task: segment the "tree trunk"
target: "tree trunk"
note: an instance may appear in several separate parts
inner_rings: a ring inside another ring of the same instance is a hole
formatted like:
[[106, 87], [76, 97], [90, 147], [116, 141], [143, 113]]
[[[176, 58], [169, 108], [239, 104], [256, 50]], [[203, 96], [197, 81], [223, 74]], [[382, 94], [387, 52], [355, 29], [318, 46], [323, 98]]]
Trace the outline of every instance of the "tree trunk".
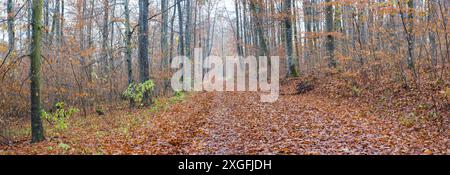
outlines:
[[174, 44], [174, 25], [177, 9], [176, 5], [178, 0], [174, 0], [175, 5], [173, 10], [173, 14], [171, 19], [170, 30], [171, 30], [170, 37], [170, 43], [169, 60], [169, 65], [173, 56]]
[[187, 13], [186, 17], [186, 21], [185, 38], [185, 42], [186, 56], [190, 57], [191, 55], [191, 31], [192, 21], [191, 23], [192, 14], [191, 1], [187, 0], [189, 1], [186, 1], [186, 9], [185, 9]]
[[115, 26], [115, 20], [114, 22], [115, 17], [116, 5], [116, 0], [112, 0], [111, 17], [110, 23], [111, 31], [109, 39], [110, 39], [110, 44], [107, 50], [108, 50], [109, 56], [109, 65], [108, 63], [109, 68], [108, 71], [110, 71], [108, 77], [109, 77], [108, 80], [110, 90], [109, 95], [109, 99], [111, 102], [114, 96], [114, 91], [113, 84], [115, 84], [115, 76], [113, 76], [111, 75], [116, 72], [111, 72], [114, 71], [115, 71], [114, 52], [115, 31], [114, 24]]
[[8, 0], [7, 3], [7, 17], [8, 35], [8, 51], [9, 53], [13, 53], [15, 49], [15, 41], [14, 16], [15, 16], [14, 11], [14, 7], [13, 0]]
[[[129, 85], [130, 85], [134, 82], [133, 78], [132, 61], [132, 55], [131, 41], [132, 35], [131, 30], [130, 19], [129, 0], [125, 0], [124, 4], [125, 22], [125, 45], [126, 49], [125, 56], [127, 64], [128, 86]], [[130, 100], [130, 107], [132, 107], [136, 104], [135, 103], [131, 98]]]
[[240, 17], [239, 12], [240, 12], [239, 8], [239, 4], [238, 0], [235, 0], [235, 5], [236, 21], [236, 37], [237, 47], [237, 51], [239, 56], [243, 56], [243, 50], [241, 45], [241, 41], [240, 26]]
[[[31, 26], [32, 22], [32, 10], [33, 6], [32, 5], [32, 1], [30, 0], [27, 3], [28, 6], [27, 11], [27, 22], [31, 25], [27, 25], [27, 39], [30, 41], [32, 41], [32, 24]], [[30, 47], [28, 48], [31, 53], [32, 49], [32, 48]]]
[[47, 37], [48, 34], [48, 30], [50, 18], [49, 5], [49, 0], [45, 0], [44, 6], [45, 10], [44, 19], [44, 25], [46, 29], [45, 32], [45, 36], [47, 40], [48, 38], [47, 39], [48, 35]]
[[304, 25], [306, 31], [305, 38], [304, 61], [306, 63], [307, 69], [308, 71], [311, 63], [311, 60], [313, 45], [311, 37], [312, 27], [311, 16], [312, 18], [311, 2], [308, 1], [310, 0], [305, 0], [307, 1], [303, 1], [303, 10], [305, 15], [304, 16], [305, 20]]
[[[88, 48], [91, 50], [94, 44], [92, 36], [93, 28], [93, 18], [94, 14], [95, 0], [91, 0], [90, 5], [89, 18], [89, 22], [87, 26], [87, 36]], [[87, 68], [88, 70], [88, 81], [92, 83], [93, 79], [92, 78], [93, 68], [92, 63], [90, 63]], [[89, 56], [89, 60], [91, 60], [92, 56]]]
[[102, 40], [101, 53], [102, 51], [101, 58], [101, 65], [102, 70], [101, 72], [103, 76], [107, 76], [106, 75], [108, 71], [108, 48], [107, 50], [108, 45], [109, 25], [109, 0], [103, 0], [103, 8], [104, 14], [103, 19], [102, 36]]
[[337, 63], [334, 57], [335, 44], [334, 43], [334, 38], [332, 34], [333, 31], [334, 33], [334, 26], [333, 9], [333, 5], [331, 4], [331, 0], [326, 0], [326, 29], [328, 34], [327, 37], [327, 42], [326, 46], [327, 50], [328, 64], [329, 68], [335, 68], [337, 67]]
[[254, 22], [255, 20], [256, 30], [259, 42], [259, 51], [258, 55], [261, 56], [270, 56], [269, 51], [267, 47], [264, 35], [263, 25], [262, 21], [259, 16], [262, 14], [260, 6], [262, 2], [261, 1], [257, 1], [255, 4], [254, 0], [251, 0], [250, 2], [250, 6], [253, 14]]
[[111, 69], [114, 69], [115, 64], [114, 61], [114, 51], [115, 33], [115, 29], [114, 27], [115, 23], [114, 19], [117, 17], [115, 17], [116, 5], [117, 0], [112, 0], [111, 18], [111, 24], [110, 43], [109, 49], [108, 49], [110, 53], [110, 61], [109, 65]]
[[[88, 14], [89, 12], [89, 20], [87, 26], [87, 38], [86, 36], [87, 43], [87, 47], [88, 49], [92, 49], [94, 47], [94, 43], [92, 35], [93, 29], [93, 18], [94, 14], [95, 0], [91, 0]], [[90, 62], [86, 65], [86, 69], [87, 81], [91, 84], [93, 84], [93, 67], [94, 61], [91, 53], [87, 58]], [[88, 92], [89, 96], [87, 101], [87, 105], [91, 110], [94, 105], [95, 101], [95, 91], [92, 87], [88, 87]]]
[[414, 0], [408, 0], [408, 28], [409, 26], [408, 33], [408, 56], [409, 54], [408, 61], [408, 67], [415, 72], [414, 53], [415, 38], [413, 33], [414, 31]]
[[164, 70], [168, 68], [169, 63], [168, 52], [169, 52], [168, 45], [168, 35], [169, 15], [167, 10], [168, 6], [169, 5], [168, 0], [161, 0], [161, 11], [163, 12], [162, 14], [161, 33], [161, 50], [162, 56], [161, 69]]
[[182, 8], [181, 4], [182, 0], [178, 0], [177, 4], [178, 8], [179, 25], [179, 55], [184, 56], [185, 54], [184, 38], [183, 25], [183, 17]]
[[60, 48], [60, 52], [62, 51], [61, 48], [64, 43], [64, 39], [63, 41], [64, 36], [64, 32], [65, 18], [65, 1], [63, 0], [61, 0], [61, 10], [60, 21], [61, 21], [60, 23], [60, 27], [59, 32], [60, 30], [59, 38]]
[[403, 7], [402, 2], [398, 1], [398, 3], [400, 10], [400, 14], [403, 27], [406, 35], [408, 50], [407, 62], [408, 66], [409, 69], [412, 70], [416, 78], [415, 66], [414, 59], [414, 40], [415, 40], [413, 32], [414, 18], [413, 10], [414, 6], [414, 1], [412, 0], [408, 0], [407, 3], [408, 9], [406, 13], [407, 13], [407, 18], [405, 22], [405, 13], [402, 8]]
[[40, 88], [41, 52], [41, 35], [42, 29], [41, 20], [42, 16], [43, 0], [33, 0], [33, 19], [32, 27], [33, 29], [32, 40], [31, 67], [31, 116], [32, 138], [32, 143], [40, 142], [44, 140], [44, 131], [42, 123], [41, 115]]
[[298, 76], [298, 71], [297, 73], [296, 67], [293, 60], [293, 46], [292, 27], [292, 22], [291, 17], [292, 13], [291, 8], [291, 0], [284, 0], [284, 6], [285, 20], [284, 18], [285, 34], [286, 38], [285, 39], [286, 58], [287, 63], [286, 64], [287, 77], [296, 76]]
[[53, 20], [52, 35], [55, 35], [56, 37], [56, 42], [59, 46], [58, 40], [59, 42], [60, 30], [60, 17], [61, 19], [60, 10], [60, 1], [55, 1], [54, 14]]
[[[86, 17], [87, 5], [86, 1], [80, 0], [78, 0], [77, 4], [78, 6], [78, 20], [80, 27], [79, 33], [80, 51], [80, 63], [81, 69], [79, 70], [86, 71], [86, 59], [83, 53], [86, 49], [85, 32], [85, 21]], [[85, 76], [81, 75], [80, 76], [80, 82], [78, 82], [78, 86], [79, 92], [80, 94], [84, 94], [84, 88]], [[87, 97], [83, 96], [80, 99], [81, 105], [83, 109], [83, 114], [86, 118], [87, 114], [86, 103], [86, 98]]]
[[65, 15], [65, 1], [63, 0], [61, 0], [61, 14], [60, 21], [61, 19], [60, 25], [61, 23], [60, 27], [59, 32], [60, 30], [60, 34], [59, 39], [61, 44], [65, 44], [63, 42], [64, 32], [63, 28], [64, 30]]
[[[299, 41], [298, 33], [301, 33], [301, 27], [299, 28], [298, 29], [297, 24], [299, 24], [299, 22], [297, 22], [297, 13], [296, 2], [294, 1], [292, 5], [293, 13], [293, 18], [291, 19], [293, 22], [294, 38], [294, 42], [295, 56], [294, 63], [295, 61], [296, 66], [299, 66], [299, 58], [302, 54], [301, 52], [302, 43], [300, 39]], [[298, 70], [301, 67], [297, 67]]]
[[243, 8], [243, 33], [244, 43], [243, 50], [244, 56], [247, 56], [248, 54], [248, 46], [250, 43], [250, 35], [248, 31], [249, 21], [248, 23], [247, 10], [247, 2], [246, 0], [242, 0]]
[[[433, 68], [434, 69], [436, 68], [437, 64], [437, 50], [436, 35], [433, 29], [433, 27], [430, 28], [428, 32], [429, 40], [431, 47], [431, 60]], [[436, 16], [435, 11], [436, 9], [434, 3], [433, 5], [431, 1], [428, 1], [428, 25], [435, 25], [433, 21], [436, 20]]]
[[[149, 31], [148, 25], [148, 21], [149, 1], [147, 0], [139, 0], [139, 36], [138, 40], [139, 44], [139, 58], [140, 78], [140, 82], [143, 83], [149, 80], [150, 80], [149, 60], [148, 47], [149, 43], [148, 36]], [[144, 104], [148, 104], [149, 100], [149, 94], [144, 94], [143, 102]]]

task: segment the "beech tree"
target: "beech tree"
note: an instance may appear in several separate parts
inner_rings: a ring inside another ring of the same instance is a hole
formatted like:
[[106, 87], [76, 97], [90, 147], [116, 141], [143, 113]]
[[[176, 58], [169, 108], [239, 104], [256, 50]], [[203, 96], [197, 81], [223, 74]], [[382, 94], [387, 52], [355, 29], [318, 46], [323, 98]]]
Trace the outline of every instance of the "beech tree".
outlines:
[[43, 0], [33, 0], [33, 20], [32, 26], [33, 30], [31, 48], [32, 48], [31, 57], [31, 90], [30, 97], [31, 95], [31, 118], [32, 138], [32, 142], [39, 142], [44, 140], [44, 131], [41, 116], [41, 75], [40, 77], [41, 71], [41, 57], [42, 29], [43, 27], [41, 23], [42, 17]]
[[167, 69], [169, 64], [169, 44], [168, 40], [169, 20], [169, 11], [167, 10], [169, 5], [169, 1], [167, 0], [161, 0], [161, 10], [162, 14], [161, 17], [162, 21], [161, 26], [161, 45], [162, 61], [161, 68], [163, 69]]
[[[139, 42], [139, 49], [138, 47], [139, 53], [139, 77], [141, 83], [143, 83], [149, 80], [150, 80], [150, 71], [149, 54], [148, 50], [149, 46], [149, 39], [148, 35], [149, 31], [148, 24], [148, 15], [149, 1], [147, 0], [139, 0], [139, 39], [138, 44]], [[150, 94], [145, 93], [143, 101], [144, 103], [148, 103], [149, 97]]]
[[7, 13], [8, 37], [8, 42], [9, 46], [8, 48], [8, 52], [14, 52], [15, 48], [15, 38], [14, 19], [15, 15], [14, 10], [13, 0], [8, 0], [7, 3]]
[[[130, 17], [129, 0], [125, 0], [124, 4], [125, 24], [125, 46], [126, 50], [125, 53], [125, 57], [127, 64], [127, 71], [128, 85], [130, 85], [134, 82], [133, 78], [132, 59], [132, 50], [131, 46], [132, 34], [131, 30]], [[134, 103], [132, 101], [132, 99], [130, 103]]]
[[293, 42], [292, 31], [293, 33], [292, 25], [292, 21], [291, 0], [285, 0], [284, 3], [284, 11], [285, 15], [286, 15], [284, 20], [285, 30], [285, 34], [286, 38], [285, 39], [286, 44], [285, 46], [286, 50], [287, 64], [286, 62], [287, 77], [294, 76], [298, 76], [298, 74], [296, 66], [293, 60]]
[[328, 64], [330, 68], [336, 68], [337, 64], [335, 59], [334, 52], [335, 48], [334, 43], [335, 42], [334, 39], [332, 32], [334, 32], [334, 18], [333, 7], [331, 3], [333, 1], [329, 0], [326, 0], [326, 29], [328, 33], [327, 38], [327, 45], [326, 43], [327, 51], [327, 56], [329, 60], [329, 62]]
[[263, 25], [263, 21], [261, 18], [261, 17], [263, 13], [261, 7], [262, 4], [263, 6], [263, 1], [261, 0], [250, 0], [250, 6], [255, 23], [256, 29], [257, 34], [259, 43], [258, 42], [259, 51], [258, 55], [261, 56], [270, 56], [266, 41], [265, 36], [264, 28]]

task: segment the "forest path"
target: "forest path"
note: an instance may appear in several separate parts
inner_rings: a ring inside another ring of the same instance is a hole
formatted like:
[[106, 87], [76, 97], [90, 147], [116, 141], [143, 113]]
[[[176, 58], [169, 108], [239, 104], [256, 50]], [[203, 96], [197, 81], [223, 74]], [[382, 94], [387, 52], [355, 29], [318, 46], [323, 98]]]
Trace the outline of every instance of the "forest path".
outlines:
[[[259, 94], [253, 93], [202, 93], [193, 96], [201, 97], [207, 106], [208, 110], [199, 110], [201, 114], [196, 116], [204, 116], [201, 121], [193, 135], [187, 139], [191, 142], [183, 146], [181, 154], [217, 154], [221, 155], [234, 154], [358, 154], [422, 154], [430, 149], [436, 152], [446, 152], [446, 139], [442, 137], [439, 143], [433, 143], [429, 137], [418, 132], [409, 133], [396, 123], [385, 119], [366, 115], [365, 109], [359, 107], [350, 101], [342, 102], [337, 102], [312, 93], [301, 95], [283, 95], [276, 103], [260, 103]], [[194, 100], [187, 103], [196, 103]]]
[[[388, 146], [382, 145], [373, 149], [372, 144], [383, 140], [382, 128], [367, 128], [372, 127], [378, 127], [377, 121], [358, 117], [359, 109], [351, 108], [328, 101], [322, 97], [315, 96], [314, 94], [297, 96], [283, 96], [275, 103], [259, 103], [259, 94], [251, 93], [215, 93], [206, 123], [199, 129], [205, 134], [199, 134], [192, 139], [201, 146], [189, 151], [190, 153], [199, 154], [311, 154], [381, 153], [390, 149]], [[370, 130], [379, 132], [370, 134]]]
[[71, 129], [48, 136], [47, 141], [37, 144], [30, 144], [28, 138], [9, 146], [0, 146], [0, 154], [105, 154], [172, 155], [176, 154], [187, 155], [211, 155], [246, 154], [265, 155], [288, 154], [303, 155], [326, 154], [448, 154], [449, 150], [447, 131], [441, 131], [435, 130], [430, 127], [406, 127], [399, 123], [397, 116], [385, 116], [370, 110], [370, 105], [358, 102], [350, 98], [334, 99], [315, 90], [299, 95], [281, 95], [278, 101], [274, 103], [260, 103], [260, 94], [253, 92], [226, 92], [192, 93], [184, 100], [156, 110], [143, 109], [137, 110], [120, 110], [103, 117], [89, 117], [84, 120], [74, 120], [81, 123], [70, 124]]

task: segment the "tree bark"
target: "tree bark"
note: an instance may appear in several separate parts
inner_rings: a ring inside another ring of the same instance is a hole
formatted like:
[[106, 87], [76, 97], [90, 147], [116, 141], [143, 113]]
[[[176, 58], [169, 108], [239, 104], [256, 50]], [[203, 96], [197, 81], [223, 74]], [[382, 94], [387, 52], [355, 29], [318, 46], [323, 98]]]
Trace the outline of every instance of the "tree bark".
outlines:
[[[408, 68], [413, 71], [413, 72], [416, 78], [415, 66], [414, 59], [414, 43], [415, 38], [413, 32], [414, 18], [413, 9], [414, 5], [414, 1], [412, 0], [408, 0], [407, 3], [407, 17], [405, 17], [405, 13], [402, 8], [403, 8], [402, 2], [399, 1], [398, 4], [400, 9], [400, 13], [401, 19], [405, 34], [406, 34], [407, 43], [408, 49], [407, 47], [408, 53], [407, 60]], [[405, 18], [407, 18], [406, 20], [405, 22]]]
[[42, 38], [41, 37], [42, 27], [41, 23], [43, 2], [42, 0], [33, 0], [33, 19], [32, 27], [33, 29], [32, 40], [31, 67], [31, 95], [30, 93], [31, 99], [31, 117], [32, 139], [32, 143], [40, 142], [44, 140], [44, 131], [42, 123], [41, 114], [40, 88], [41, 82], [40, 84], [41, 56], [41, 42]]
[[7, 3], [7, 18], [8, 36], [8, 51], [9, 53], [13, 53], [15, 49], [15, 41], [14, 16], [15, 16], [14, 11], [14, 5], [13, 0], [8, 0]]
[[162, 15], [161, 34], [161, 45], [162, 61], [161, 66], [162, 70], [164, 70], [168, 68], [169, 63], [168, 52], [169, 52], [168, 45], [168, 35], [169, 15], [167, 10], [168, 6], [169, 5], [168, 0], [161, 0], [161, 7]]
[[107, 76], [106, 75], [108, 71], [108, 56], [109, 58], [108, 50], [108, 46], [109, 28], [109, 0], [103, 0], [103, 9], [104, 13], [103, 18], [102, 37], [101, 54], [101, 72], [103, 76]]
[[185, 9], [187, 13], [186, 17], [186, 21], [185, 38], [185, 42], [186, 56], [190, 57], [191, 55], [191, 34], [192, 22], [191, 22], [192, 17], [192, 13], [191, 2], [193, 1], [187, 0], [186, 3], [186, 9]]
[[[133, 77], [132, 60], [132, 52], [131, 43], [132, 35], [130, 21], [130, 15], [129, 4], [129, 0], [125, 0], [124, 4], [125, 22], [125, 46], [126, 50], [125, 53], [125, 57], [127, 64], [127, 71], [128, 81], [128, 85], [130, 85], [133, 83], [134, 83]], [[131, 98], [130, 101], [130, 107], [134, 107], [135, 103]]]
[[239, 4], [238, 0], [235, 0], [235, 6], [236, 22], [236, 35], [237, 51], [239, 56], [243, 56], [243, 49], [241, 45], [242, 41], [241, 43], [240, 25], [240, 15]]
[[48, 38], [47, 34], [48, 36], [48, 30], [50, 18], [49, 5], [49, 0], [45, 0], [44, 6], [45, 10], [44, 19], [44, 25], [46, 29], [45, 31], [46, 37], [45, 35], [46, 39], [48, 39], [47, 36]]
[[285, 42], [286, 56], [287, 64], [286, 62], [287, 77], [296, 76], [298, 76], [298, 71], [297, 73], [296, 67], [293, 60], [293, 44], [292, 29], [292, 25], [291, 14], [292, 16], [291, 0], [284, 0], [284, 11], [285, 15], [286, 15], [284, 20], [285, 32], [285, 37], [286, 35]]
[[182, 56], [186, 55], [185, 54], [184, 38], [183, 25], [183, 17], [182, 8], [181, 4], [182, 0], [178, 0], [177, 3], [178, 8], [179, 26], [179, 54]]
[[334, 33], [334, 24], [333, 9], [333, 5], [331, 4], [331, 0], [326, 0], [327, 5], [326, 6], [326, 29], [328, 34], [327, 37], [327, 42], [326, 46], [327, 50], [328, 64], [329, 68], [335, 68], [337, 67], [337, 63], [334, 57], [335, 43], [334, 37], [332, 34], [333, 31]]
[[[431, 60], [433, 68], [433, 69], [436, 68], [437, 64], [437, 50], [436, 35], [433, 29], [433, 27], [428, 31], [429, 41], [431, 45]], [[428, 1], [428, 25], [435, 25], [433, 21], [436, 20], [436, 15], [435, 11], [436, 9], [434, 4], [430, 1]]]
[[260, 17], [263, 13], [261, 13], [261, 9], [260, 5], [263, 3], [261, 1], [251, 0], [250, 1], [250, 7], [252, 10], [253, 15], [256, 27], [256, 31], [258, 36], [259, 43], [259, 51], [258, 55], [261, 56], [270, 56], [269, 51], [267, 47], [266, 41], [264, 35], [263, 25], [262, 21]]
[[[150, 80], [150, 73], [149, 66], [150, 68], [148, 49], [149, 44], [148, 37], [149, 30], [148, 25], [148, 21], [149, 1], [147, 0], [139, 0], [139, 36], [138, 40], [139, 44], [139, 58], [140, 78], [140, 82], [143, 83], [149, 80]], [[148, 104], [149, 100], [149, 94], [145, 93], [147, 94], [144, 94], [143, 102], [144, 104]]]
[[173, 14], [171, 19], [170, 30], [171, 30], [170, 35], [170, 47], [169, 56], [169, 60], [168, 63], [169, 61], [169, 65], [173, 56], [174, 44], [174, 33], [175, 35], [174, 29], [174, 25], [177, 9], [176, 5], [178, 0], [174, 0], [175, 5], [173, 10]]

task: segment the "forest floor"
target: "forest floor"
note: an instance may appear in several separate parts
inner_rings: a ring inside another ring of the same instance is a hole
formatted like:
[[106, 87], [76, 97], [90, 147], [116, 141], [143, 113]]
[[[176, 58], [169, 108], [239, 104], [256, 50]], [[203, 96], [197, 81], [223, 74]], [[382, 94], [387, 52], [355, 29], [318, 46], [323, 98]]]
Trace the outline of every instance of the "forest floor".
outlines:
[[[304, 80], [295, 79], [284, 82], [279, 100], [274, 103], [260, 103], [259, 93], [246, 92], [242, 93], [233, 92], [221, 93], [200, 93], [190, 94], [181, 102], [173, 103], [161, 101], [157, 103], [160, 108], [115, 111], [103, 116], [91, 116], [71, 121], [69, 129], [65, 131], [47, 131], [47, 141], [37, 144], [30, 144], [27, 138], [20, 139], [9, 145], [0, 146], [0, 154], [164, 154], [189, 154], [197, 155], [212, 154], [216, 155], [241, 154], [276, 155], [293, 154], [309, 155], [332, 154], [445, 154], [449, 154], [448, 105], [428, 107], [430, 100], [414, 101], [414, 96], [406, 92], [391, 92], [381, 98], [367, 95], [362, 97], [340, 96], [326, 90], [328, 80], [324, 80], [312, 90], [297, 95], [297, 85]], [[382, 95], [373, 92], [372, 95]]]

